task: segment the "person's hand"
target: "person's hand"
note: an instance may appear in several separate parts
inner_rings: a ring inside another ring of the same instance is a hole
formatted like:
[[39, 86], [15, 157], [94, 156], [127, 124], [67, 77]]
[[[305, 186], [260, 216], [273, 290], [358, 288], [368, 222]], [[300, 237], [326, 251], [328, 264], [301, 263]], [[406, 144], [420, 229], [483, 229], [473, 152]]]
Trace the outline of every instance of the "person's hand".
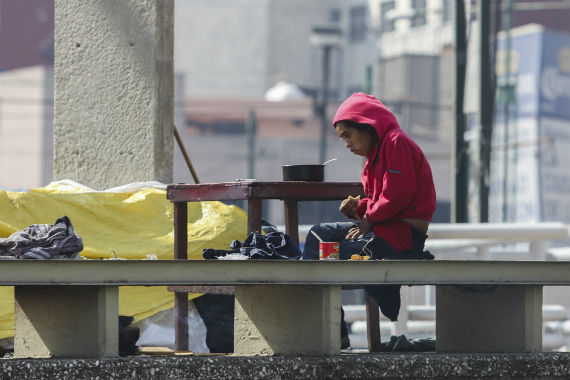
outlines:
[[359, 204], [360, 198], [360, 196], [355, 197], [349, 196], [349, 197], [342, 201], [342, 202], [339, 208], [339, 211], [346, 216], [350, 218], [356, 219], [360, 219], [359, 215], [357, 213], [357, 209]]
[[362, 218], [359, 224], [349, 230], [346, 236], [346, 239], [357, 239], [359, 236], [363, 236], [370, 232], [372, 228], [371, 224], [367, 221], [365, 217], [363, 218]]

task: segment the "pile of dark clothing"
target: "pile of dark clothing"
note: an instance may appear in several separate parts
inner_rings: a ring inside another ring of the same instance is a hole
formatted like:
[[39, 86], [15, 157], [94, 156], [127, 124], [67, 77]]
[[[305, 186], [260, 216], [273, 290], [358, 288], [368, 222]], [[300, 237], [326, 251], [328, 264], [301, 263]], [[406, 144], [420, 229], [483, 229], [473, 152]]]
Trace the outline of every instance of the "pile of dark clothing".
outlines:
[[0, 238], [0, 256], [18, 259], [36, 259], [40, 260], [49, 259], [79, 259], [79, 254], [83, 249], [83, 245], [81, 237], [76, 234], [70, 220], [66, 215], [56, 220], [53, 225], [47, 224], [34, 224], [22, 230], [15, 232], [7, 238]]
[[231, 243], [229, 250], [209, 249], [204, 249], [202, 254], [204, 259], [216, 259], [231, 254], [240, 254], [248, 257], [251, 259], [270, 259], [293, 260], [299, 260], [302, 254], [297, 245], [295, 244], [290, 236], [281, 232], [270, 232], [264, 235], [258, 232], [253, 232], [242, 242], [235, 240]]

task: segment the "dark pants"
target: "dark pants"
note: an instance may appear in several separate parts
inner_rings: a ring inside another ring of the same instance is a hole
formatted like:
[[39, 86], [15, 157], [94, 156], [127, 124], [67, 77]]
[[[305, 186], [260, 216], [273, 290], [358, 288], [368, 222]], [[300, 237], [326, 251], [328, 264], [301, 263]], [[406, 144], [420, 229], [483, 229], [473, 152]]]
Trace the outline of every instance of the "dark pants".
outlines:
[[234, 295], [210, 294], [206, 294], [193, 300], [194, 304], [203, 320], [207, 330], [206, 343], [211, 353], [229, 353], [233, 352], [234, 325]]

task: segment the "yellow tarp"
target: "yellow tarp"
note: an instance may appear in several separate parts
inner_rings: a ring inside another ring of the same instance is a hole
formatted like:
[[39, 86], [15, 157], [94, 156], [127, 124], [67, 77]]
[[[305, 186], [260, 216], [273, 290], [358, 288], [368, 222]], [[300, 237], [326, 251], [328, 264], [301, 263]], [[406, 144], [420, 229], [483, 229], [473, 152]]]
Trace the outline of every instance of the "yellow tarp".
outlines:
[[[80, 255], [89, 259], [107, 259], [116, 257], [123, 259], [146, 259], [148, 255], [156, 255], [158, 259], [173, 259], [173, 206], [166, 198], [166, 190], [150, 188], [127, 192], [95, 192], [74, 184], [56, 182], [44, 187], [24, 192], [0, 191], [0, 238], [5, 237], [32, 224], [53, 224], [58, 218], [66, 214], [70, 219], [76, 232], [83, 239], [84, 249]], [[201, 259], [202, 248], [228, 249], [232, 240], [245, 240], [247, 233], [247, 214], [236, 206], [228, 206], [220, 202], [189, 202], [188, 207], [188, 231], [189, 237], [188, 254], [190, 259]], [[173, 293], [167, 291], [165, 287], [119, 287], [119, 314], [131, 315], [140, 320], [157, 312], [174, 306]], [[13, 313], [14, 312], [13, 287], [0, 287], [0, 339], [13, 336], [14, 330]]]

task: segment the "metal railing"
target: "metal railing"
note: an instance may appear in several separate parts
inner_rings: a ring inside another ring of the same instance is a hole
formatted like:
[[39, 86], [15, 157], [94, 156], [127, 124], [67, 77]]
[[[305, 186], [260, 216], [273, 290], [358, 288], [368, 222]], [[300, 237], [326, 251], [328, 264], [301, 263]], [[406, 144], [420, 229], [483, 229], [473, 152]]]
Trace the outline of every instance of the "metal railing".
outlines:
[[[528, 253], [530, 258], [534, 260], [543, 260], [545, 256], [545, 242], [568, 238], [570, 234], [570, 226], [557, 222], [542, 222], [538, 223], [431, 223], [428, 232], [429, 237], [426, 243], [426, 249], [438, 254], [443, 254], [471, 249], [476, 249], [476, 257], [482, 259], [492, 259], [491, 247], [508, 244], [529, 243]], [[300, 243], [304, 241], [312, 225], [299, 225], [299, 237]], [[284, 226], [277, 226], [278, 230], [285, 231]]]

